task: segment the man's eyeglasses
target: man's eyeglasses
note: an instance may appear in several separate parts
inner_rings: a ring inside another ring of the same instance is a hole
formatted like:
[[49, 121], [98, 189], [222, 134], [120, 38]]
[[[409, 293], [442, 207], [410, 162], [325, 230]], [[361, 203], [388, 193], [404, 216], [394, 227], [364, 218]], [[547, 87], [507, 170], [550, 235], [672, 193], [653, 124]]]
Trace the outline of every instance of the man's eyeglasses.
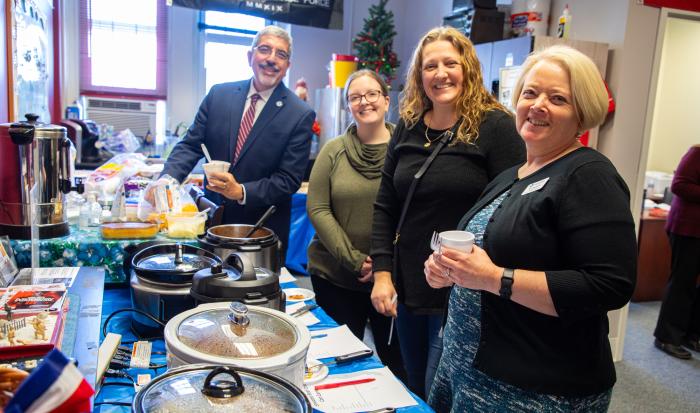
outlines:
[[290, 57], [289, 53], [283, 50], [275, 49], [267, 45], [260, 45], [253, 48], [259, 53], [264, 56], [270, 56], [274, 52], [275, 56], [279, 59], [284, 61], [288, 61]]
[[363, 97], [367, 103], [374, 103], [378, 101], [379, 97], [383, 95], [381, 91], [375, 90], [371, 90], [363, 94], [353, 94], [348, 96], [348, 102], [352, 105], [360, 105]]

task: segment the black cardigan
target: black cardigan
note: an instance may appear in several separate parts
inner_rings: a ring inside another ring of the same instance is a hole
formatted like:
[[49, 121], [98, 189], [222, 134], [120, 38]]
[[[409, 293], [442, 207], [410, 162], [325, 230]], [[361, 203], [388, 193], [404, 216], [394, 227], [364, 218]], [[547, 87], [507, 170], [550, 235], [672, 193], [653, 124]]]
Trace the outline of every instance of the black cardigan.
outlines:
[[[415, 312], [422, 314], [440, 314], [444, 309], [449, 289], [436, 290], [429, 287], [423, 273], [423, 265], [431, 252], [429, 245], [432, 232], [453, 229], [465, 211], [473, 205], [489, 181], [505, 170], [525, 160], [525, 150], [523, 142], [515, 129], [514, 120], [509, 114], [495, 110], [485, 114], [479, 129], [479, 137], [472, 146], [459, 142], [445, 147], [434, 160], [417, 187], [410, 205], [402, 228], [399, 244], [399, 274], [392, 274], [395, 280], [399, 301]], [[388, 147], [379, 190], [375, 204], [371, 243], [371, 254], [374, 271], [392, 271], [394, 236], [401, 209], [414, 175], [432, 152], [437, 142], [426, 149], [425, 131], [426, 127], [422, 121], [410, 129], [406, 128], [402, 119], [395, 130]], [[439, 133], [430, 129], [430, 138], [435, 137]]]
[[[524, 389], [542, 393], [570, 396], [592, 395], [610, 389], [615, 381], [615, 372], [608, 338], [607, 312], [624, 306], [631, 297], [635, 285], [637, 251], [634, 224], [630, 209], [628, 188], [608, 159], [592, 149], [580, 148], [546, 166], [522, 180], [517, 179], [517, 167], [506, 171], [489, 184], [480, 200], [462, 219], [458, 228], [465, 228], [468, 221], [481, 209], [510, 187], [510, 193], [493, 215], [484, 235], [484, 247], [495, 264], [504, 267], [545, 272], [548, 286], [558, 317], [545, 315], [493, 294], [482, 292], [481, 322], [481, 340], [473, 365], [490, 376]], [[541, 189], [523, 195], [527, 186], [550, 178]], [[516, 275], [514, 286], [519, 282]]]

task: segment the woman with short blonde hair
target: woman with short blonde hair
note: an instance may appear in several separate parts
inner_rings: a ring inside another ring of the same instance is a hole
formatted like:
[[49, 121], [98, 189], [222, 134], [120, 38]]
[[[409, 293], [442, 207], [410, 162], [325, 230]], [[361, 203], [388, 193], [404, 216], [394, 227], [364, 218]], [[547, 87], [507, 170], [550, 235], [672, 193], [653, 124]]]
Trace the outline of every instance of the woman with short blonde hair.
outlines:
[[443, 247], [425, 262], [426, 282], [437, 290], [452, 285], [444, 334], [444, 350], [428, 402], [437, 412], [498, 411], [538, 412], [607, 412], [616, 375], [608, 338], [607, 312], [622, 307], [629, 301], [635, 286], [637, 246], [628, 188], [609, 160], [598, 152], [582, 145], [577, 136], [602, 122], [607, 107], [605, 86], [593, 62], [583, 54], [569, 47], [555, 46], [528, 56], [515, 91], [516, 127], [527, 148], [527, 162], [502, 172], [487, 187], [478, 201], [464, 216], [456, 228], [474, 233], [476, 242], [470, 254]]

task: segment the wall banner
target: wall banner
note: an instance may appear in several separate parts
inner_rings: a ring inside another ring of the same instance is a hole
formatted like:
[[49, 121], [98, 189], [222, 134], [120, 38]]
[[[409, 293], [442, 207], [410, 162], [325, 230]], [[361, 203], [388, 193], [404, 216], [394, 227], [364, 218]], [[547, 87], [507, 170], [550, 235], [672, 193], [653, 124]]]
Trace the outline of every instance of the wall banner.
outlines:
[[167, 4], [201, 10], [209, 10], [242, 13], [266, 18], [272, 20], [298, 25], [340, 30], [342, 29], [343, 13], [343, 0], [167, 0]]

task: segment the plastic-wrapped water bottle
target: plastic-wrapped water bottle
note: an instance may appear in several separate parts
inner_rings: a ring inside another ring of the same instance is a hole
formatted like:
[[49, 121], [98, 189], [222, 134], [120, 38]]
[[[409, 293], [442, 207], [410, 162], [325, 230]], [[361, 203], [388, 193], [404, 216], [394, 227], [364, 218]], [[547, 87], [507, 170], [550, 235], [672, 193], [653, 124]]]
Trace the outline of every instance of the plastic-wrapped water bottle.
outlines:
[[90, 218], [91, 212], [90, 203], [88, 202], [84, 202], [80, 207], [80, 212], [78, 220], [79, 220], [79, 226], [81, 229], [85, 229], [89, 227], [90, 223]]

